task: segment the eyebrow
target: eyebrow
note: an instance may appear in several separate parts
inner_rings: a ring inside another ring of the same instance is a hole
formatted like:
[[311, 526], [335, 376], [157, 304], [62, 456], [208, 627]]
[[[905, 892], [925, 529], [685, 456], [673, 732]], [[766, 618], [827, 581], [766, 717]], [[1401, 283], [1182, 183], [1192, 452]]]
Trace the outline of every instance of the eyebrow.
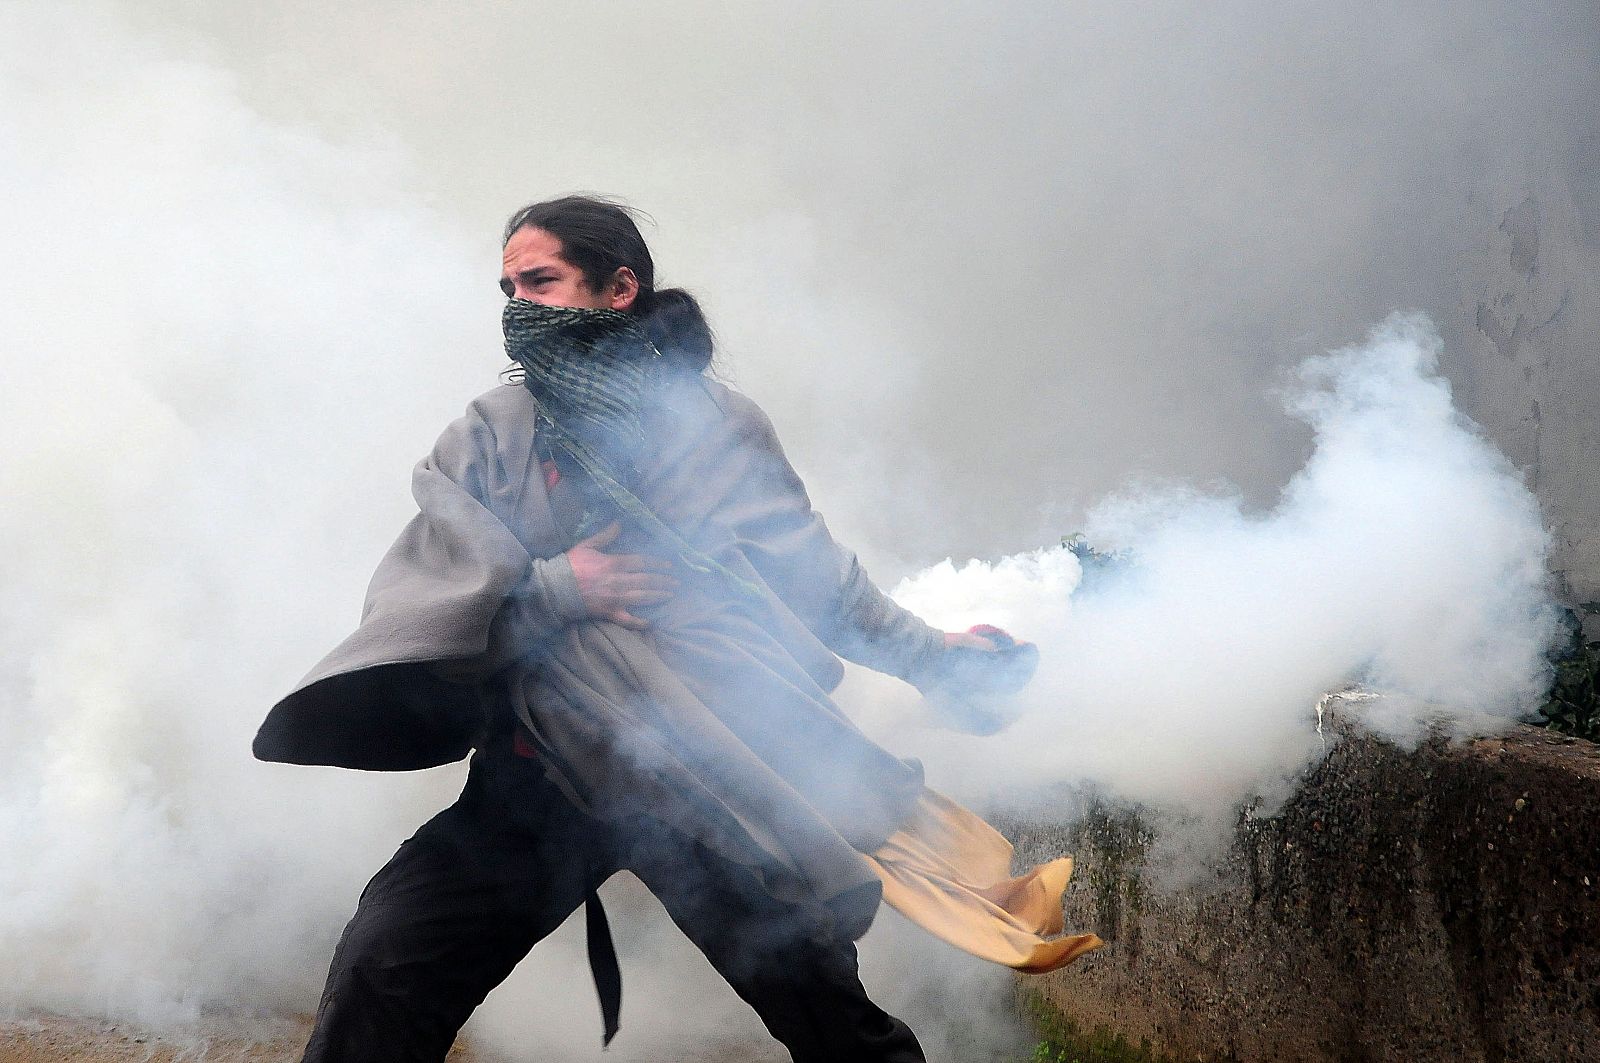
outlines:
[[557, 273], [549, 266], [540, 266], [501, 275], [497, 283], [502, 292], [511, 286], [514, 278], [529, 281], [536, 281], [545, 277], [555, 277]]

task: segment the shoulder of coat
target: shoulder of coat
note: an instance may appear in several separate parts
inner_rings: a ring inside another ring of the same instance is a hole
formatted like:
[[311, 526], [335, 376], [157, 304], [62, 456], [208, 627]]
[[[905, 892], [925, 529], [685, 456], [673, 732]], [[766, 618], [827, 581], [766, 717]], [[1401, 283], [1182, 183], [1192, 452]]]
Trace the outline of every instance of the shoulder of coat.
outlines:
[[721, 382], [707, 378], [703, 382], [705, 390], [722, 413], [739, 430], [756, 433], [764, 436], [775, 434], [770, 419], [753, 399]]
[[520, 429], [531, 428], [533, 417], [532, 399], [523, 387], [501, 386], [485, 392], [470, 402], [464, 412], [445, 427], [434, 448], [435, 460], [449, 454], [469, 454], [493, 451], [503, 443], [518, 438]]
[[481, 394], [468, 405], [468, 413], [477, 415], [490, 423], [508, 418], [518, 418], [532, 415], [532, 397], [525, 388], [519, 385], [501, 384]]

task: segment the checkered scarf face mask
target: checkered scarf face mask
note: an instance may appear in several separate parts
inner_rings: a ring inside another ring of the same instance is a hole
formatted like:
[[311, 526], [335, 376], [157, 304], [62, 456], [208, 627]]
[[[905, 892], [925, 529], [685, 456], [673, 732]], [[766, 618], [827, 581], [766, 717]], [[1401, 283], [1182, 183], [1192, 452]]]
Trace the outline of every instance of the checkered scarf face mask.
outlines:
[[664, 371], [663, 358], [631, 314], [609, 309], [560, 307], [511, 298], [507, 303], [502, 319], [506, 353], [520, 368], [520, 380], [514, 373], [509, 382], [523, 384], [534, 398], [538, 427], [553, 448], [565, 452], [618, 507], [622, 514], [675, 552], [677, 561], [693, 571], [718, 575], [740, 595], [760, 597], [758, 588], [688, 543], [625, 486], [633, 473], [632, 457], [644, 443], [640, 414], [657, 374]]
[[631, 315], [617, 310], [549, 306], [513, 298], [507, 302], [502, 319], [507, 355], [522, 368], [520, 381], [534, 397], [543, 428], [554, 427], [557, 438], [567, 436], [580, 440], [596, 451], [629, 454], [642, 442], [639, 413], [651, 373], [660, 362], [660, 356]]

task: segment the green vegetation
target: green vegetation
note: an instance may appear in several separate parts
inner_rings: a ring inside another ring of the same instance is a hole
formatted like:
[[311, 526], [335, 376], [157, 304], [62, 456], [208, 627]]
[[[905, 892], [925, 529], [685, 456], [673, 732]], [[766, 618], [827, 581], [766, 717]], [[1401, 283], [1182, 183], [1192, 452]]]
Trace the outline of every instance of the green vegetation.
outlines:
[[1036, 990], [1029, 989], [1022, 993], [1021, 1005], [1025, 1015], [1041, 1038], [1025, 1063], [1176, 1063], [1170, 1057], [1155, 1051], [1147, 1040], [1135, 1043], [1105, 1027], [1099, 1027], [1087, 1032], [1057, 1010]]
[[[1549, 655], [1555, 673], [1552, 686], [1536, 715], [1528, 721], [1568, 735], [1600, 742], [1600, 641], [1585, 641], [1579, 611], [1564, 609], [1561, 620], [1567, 636]], [[1579, 606], [1579, 610], [1588, 615], [1600, 615], [1600, 603], [1590, 602]]]
[[1089, 544], [1082, 533], [1074, 533], [1061, 538], [1061, 546], [1071, 552], [1079, 561], [1082, 572], [1080, 590], [1091, 588], [1120, 569], [1129, 566], [1130, 560], [1125, 551], [1107, 552], [1099, 551]]

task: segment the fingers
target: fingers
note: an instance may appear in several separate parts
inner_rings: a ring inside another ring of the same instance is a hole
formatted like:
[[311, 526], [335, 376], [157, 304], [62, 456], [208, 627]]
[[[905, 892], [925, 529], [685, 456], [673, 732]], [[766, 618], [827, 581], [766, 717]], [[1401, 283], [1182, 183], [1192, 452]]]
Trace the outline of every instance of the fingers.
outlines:
[[[611, 587], [607, 596], [621, 608], [625, 609], [637, 606], [658, 605], [670, 600], [676, 585], [675, 581], [671, 583], [657, 582], [632, 582]], [[636, 577], [635, 580], [659, 580], [659, 577]]]
[[634, 595], [670, 597], [679, 587], [678, 581], [672, 577], [651, 573], [630, 573], [608, 572], [594, 580], [590, 594], [602, 602], [615, 601], [625, 605], [630, 603]]
[[963, 632], [950, 632], [943, 635], [946, 648], [958, 647], [989, 651], [1007, 651], [1032, 647], [1032, 643], [1017, 639], [1001, 628], [987, 624], [978, 624]]
[[655, 573], [637, 572], [633, 573], [614, 573], [608, 581], [608, 588], [615, 593], [622, 594], [633, 592], [670, 593], [679, 587], [679, 581], [673, 577]]
[[619, 536], [621, 529], [620, 522], [615, 521], [600, 531], [576, 544], [577, 547], [586, 547], [597, 551], [613, 542]]
[[624, 609], [619, 609], [610, 613], [606, 618], [612, 622], [633, 630], [643, 630], [649, 627], [647, 622], [633, 615]]
[[649, 555], [626, 554], [628, 555], [614, 555], [611, 560], [618, 570], [629, 572], [657, 572], [664, 573], [672, 571], [672, 564], [664, 559]]
[[957, 647], [991, 652], [998, 651], [999, 646], [988, 638], [969, 632], [951, 632], [944, 635], [944, 644], [947, 649]]
[[672, 563], [660, 557], [642, 554], [604, 554], [601, 550], [616, 541], [621, 532], [620, 522], [614, 522], [575, 545], [567, 552], [579, 584], [579, 591], [591, 616], [610, 621], [634, 630], [644, 630], [649, 624], [629, 610], [660, 605], [670, 600], [680, 583], [670, 574], [674, 569]]
[[969, 632], [947, 633], [945, 639], [945, 647], [960, 647], [994, 652], [1032, 647], [1033, 643], [1008, 637], [1003, 643], [993, 637], [976, 634]]
[[[672, 563], [662, 558], [650, 555], [632, 554], [606, 555], [605, 567], [614, 572], [655, 572], [666, 573], [672, 571]], [[614, 521], [605, 528], [591, 536], [580, 541], [573, 546], [571, 550], [587, 550], [597, 553], [614, 542], [620, 534], [621, 524]]]

